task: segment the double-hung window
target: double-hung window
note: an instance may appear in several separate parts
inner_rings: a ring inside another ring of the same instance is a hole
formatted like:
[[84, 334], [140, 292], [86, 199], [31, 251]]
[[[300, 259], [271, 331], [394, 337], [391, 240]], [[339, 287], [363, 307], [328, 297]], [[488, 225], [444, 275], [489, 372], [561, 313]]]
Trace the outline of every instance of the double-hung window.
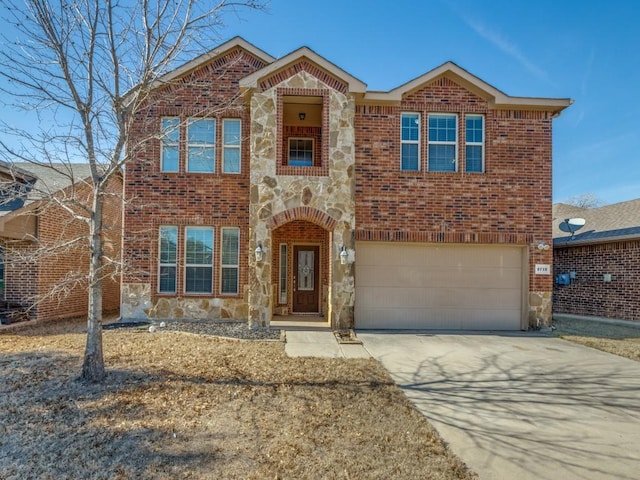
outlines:
[[185, 232], [185, 293], [213, 293], [213, 228], [211, 227], [186, 227]]
[[177, 254], [178, 228], [175, 226], [161, 226], [159, 237], [159, 270], [158, 293], [176, 293], [176, 288]]
[[161, 130], [162, 134], [161, 147], [161, 171], [166, 172], [178, 172], [179, 168], [179, 152], [180, 124], [179, 118], [175, 117], [163, 117], [161, 120]]
[[222, 227], [221, 266], [221, 294], [239, 294], [239, 239], [240, 233], [238, 228]]
[[465, 152], [466, 158], [466, 172], [482, 173], [484, 170], [484, 115], [467, 115], [465, 119], [466, 142], [466, 148]]
[[453, 114], [429, 114], [428, 121], [428, 167], [429, 171], [438, 172], [453, 172], [457, 171], [457, 116]]
[[289, 160], [288, 164], [291, 166], [313, 166], [314, 152], [314, 142], [313, 138], [309, 138], [289, 137]]
[[416, 171], [420, 170], [420, 113], [401, 113], [401, 171]]
[[200, 119], [192, 118], [188, 120], [187, 129], [187, 171], [199, 173], [215, 173], [215, 119]]
[[241, 119], [224, 119], [222, 124], [223, 128], [222, 134], [223, 138], [223, 173], [240, 173], [241, 157]]

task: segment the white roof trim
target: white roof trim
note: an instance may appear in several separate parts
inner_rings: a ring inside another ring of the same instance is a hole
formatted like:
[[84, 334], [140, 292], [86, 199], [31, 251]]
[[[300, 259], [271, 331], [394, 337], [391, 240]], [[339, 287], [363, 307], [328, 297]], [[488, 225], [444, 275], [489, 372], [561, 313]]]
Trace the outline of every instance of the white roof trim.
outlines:
[[206, 63], [213, 59], [222, 55], [236, 47], [242, 48], [259, 59], [268, 64], [276, 60], [275, 58], [238, 36], [237, 36], [188, 62], [164, 75], [154, 82], [152, 88], [156, 88], [161, 85], [169, 82], [196, 68], [201, 65]]
[[352, 93], [365, 93], [366, 89], [366, 84], [316, 53], [307, 47], [301, 47], [261, 69], [240, 80], [239, 84], [241, 89], [248, 89], [257, 88], [260, 79], [267, 77], [290, 64], [302, 58], [306, 58], [311, 61], [337, 78], [344, 81], [348, 84], [348, 90]]
[[453, 77], [464, 85], [474, 90], [489, 101], [494, 107], [504, 107], [515, 106], [549, 110], [559, 112], [573, 103], [572, 99], [512, 97], [480, 79], [452, 62], [446, 62], [438, 67], [388, 92], [373, 91], [365, 92], [364, 101], [377, 101], [400, 102], [405, 94], [417, 89], [443, 75]]

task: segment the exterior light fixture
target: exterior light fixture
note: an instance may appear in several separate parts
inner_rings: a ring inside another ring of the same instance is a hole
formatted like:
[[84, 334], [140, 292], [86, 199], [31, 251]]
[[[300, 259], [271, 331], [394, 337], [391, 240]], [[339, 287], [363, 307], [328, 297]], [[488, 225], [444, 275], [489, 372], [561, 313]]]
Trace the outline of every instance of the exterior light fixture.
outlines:
[[545, 250], [545, 251], [550, 249], [550, 245], [546, 243], [543, 241], [544, 242], [540, 242], [537, 246], [538, 250], [542, 250], [541, 251]]
[[259, 243], [255, 250], [255, 254], [256, 262], [262, 262], [264, 257], [264, 251], [262, 247], [261, 243]]
[[340, 262], [342, 265], [346, 265], [348, 261], [348, 254], [344, 245], [343, 244], [341, 251], [339, 255], [340, 257]]
[[306, 116], [306, 113], [304, 112], [300, 112], [298, 115], [298, 116], [301, 121], [305, 120]]

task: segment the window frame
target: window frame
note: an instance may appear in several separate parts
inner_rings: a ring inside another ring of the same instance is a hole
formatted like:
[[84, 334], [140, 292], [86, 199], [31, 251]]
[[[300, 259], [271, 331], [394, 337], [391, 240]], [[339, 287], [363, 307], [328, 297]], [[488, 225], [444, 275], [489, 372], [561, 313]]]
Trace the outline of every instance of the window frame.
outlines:
[[[400, 170], [403, 172], [417, 172], [421, 171], [421, 139], [422, 135], [421, 128], [421, 116], [420, 112], [413, 112], [407, 111], [405, 112], [401, 112], [400, 117]], [[404, 132], [403, 125], [403, 118], [410, 115], [417, 117], [417, 126], [418, 136], [417, 140], [406, 140], [402, 137]], [[404, 168], [403, 153], [403, 145], [417, 145], [417, 168], [415, 169]]]
[[[186, 132], [186, 166], [185, 170], [187, 173], [204, 174], [216, 174], [216, 119], [212, 117], [190, 117], [187, 119]], [[210, 171], [208, 170], [192, 170], [190, 167], [190, 147], [196, 147], [205, 150], [211, 150], [212, 154], [212, 160], [213, 164]], [[211, 143], [203, 142], [199, 143], [190, 141], [189, 128], [194, 124], [200, 122], [212, 122], [212, 132], [213, 138], [211, 139]]]
[[[486, 132], [485, 125], [486, 123], [484, 114], [467, 114], [465, 117], [465, 172], [470, 173], [485, 173], [485, 154]], [[468, 142], [467, 132], [468, 128], [467, 121], [475, 118], [479, 118], [482, 122], [482, 130], [481, 128], [482, 142]], [[480, 147], [481, 151], [481, 166], [480, 170], [469, 170], [468, 157], [468, 147]]]
[[[160, 119], [160, 129], [161, 133], [160, 146], [160, 171], [168, 173], [177, 173], [180, 169], [180, 141], [181, 133], [180, 118], [176, 116], [162, 116]], [[168, 147], [175, 147], [177, 154], [176, 170], [171, 169], [171, 170], [165, 168], [164, 150]], [[165, 128], [164, 124], [165, 120], [176, 120], [176, 125], [170, 130]], [[177, 138], [175, 141], [167, 142], [168, 134], [173, 131], [177, 132]]]
[[278, 297], [279, 301], [279, 304], [287, 304], [288, 292], [288, 247], [287, 243], [281, 243], [279, 246], [279, 256], [280, 254], [279, 263], [279, 293]]
[[[162, 294], [177, 294], [178, 268], [179, 230], [178, 226], [172, 225], [160, 225], [158, 232], [158, 270], [157, 293]], [[162, 245], [163, 237], [162, 233], [163, 229], [173, 229], [175, 233], [176, 244], [175, 259], [174, 263], [168, 262], [162, 262], [163, 252]], [[161, 290], [162, 267], [174, 267], [174, 286], [173, 290]]]
[[[239, 295], [240, 291], [240, 247], [241, 235], [239, 227], [222, 227], [220, 234], [221, 243], [220, 250], [220, 295]], [[236, 256], [237, 260], [235, 264], [225, 264], [223, 261], [225, 248], [224, 235], [225, 231], [233, 231], [237, 232], [237, 247]], [[235, 291], [229, 291], [227, 292], [223, 291], [224, 283], [223, 279], [225, 269], [236, 269], [236, 280]]]
[[[287, 138], [288, 156], [287, 165], [291, 167], [296, 167], [307, 168], [315, 166], [315, 140], [313, 137], [295, 136], [291, 136]], [[302, 140], [311, 142], [311, 165], [291, 165], [291, 140]]]
[[[184, 246], [183, 291], [185, 295], [213, 295], [215, 288], [214, 281], [215, 245], [215, 229], [211, 226], [186, 226], [184, 229]], [[188, 263], [188, 258], [189, 252], [188, 248], [189, 230], [205, 230], [211, 232], [211, 264], [199, 263]], [[190, 268], [211, 268], [211, 287], [209, 291], [190, 291], [187, 289], [188, 285], [187, 278], [187, 270]]]
[[[431, 172], [446, 173], [457, 173], [459, 170], [459, 150], [458, 146], [459, 140], [459, 115], [456, 113], [432, 112], [428, 114], [427, 127], [427, 171]], [[441, 141], [437, 140], [431, 141], [430, 136], [431, 129], [430, 120], [438, 117], [453, 117], [455, 120], [455, 139], [452, 141]], [[454, 147], [454, 170], [441, 170], [439, 169], [435, 170], [431, 168], [431, 145], [436, 146], [441, 145]]]
[[[238, 118], [222, 118], [222, 139], [221, 143], [222, 145], [222, 172], [228, 174], [240, 174], [242, 169], [241, 165], [242, 161], [242, 119]], [[237, 122], [239, 126], [238, 137], [238, 141], [237, 145], [233, 144], [226, 144], [226, 124], [229, 122]], [[238, 167], [237, 171], [231, 171], [226, 169], [226, 153], [230, 150], [238, 150]]]

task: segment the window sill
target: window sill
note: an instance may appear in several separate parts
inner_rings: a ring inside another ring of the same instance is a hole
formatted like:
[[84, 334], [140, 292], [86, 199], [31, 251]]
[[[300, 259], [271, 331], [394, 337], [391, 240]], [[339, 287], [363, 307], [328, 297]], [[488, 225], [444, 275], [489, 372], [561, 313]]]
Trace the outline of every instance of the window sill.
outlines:
[[322, 166], [319, 167], [315, 166], [310, 167], [294, 166], [288, 166], [278, 165], [276, 169], [276, 175], [295, 176], [329, 176], [329, 168]]

